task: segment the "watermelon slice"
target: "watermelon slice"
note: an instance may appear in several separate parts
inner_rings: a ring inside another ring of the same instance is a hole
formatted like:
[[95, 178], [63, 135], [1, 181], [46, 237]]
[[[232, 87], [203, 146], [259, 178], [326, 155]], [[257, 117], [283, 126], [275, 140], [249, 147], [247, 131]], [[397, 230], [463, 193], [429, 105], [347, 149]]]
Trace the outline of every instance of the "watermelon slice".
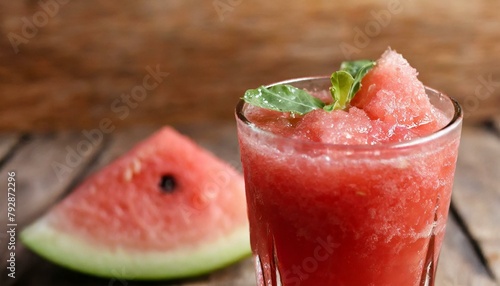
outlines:
[[373, 120], [377, 120], [382, 131], [377, 138], [387, 142], [398, 142], [405, 141], [430, 134], [443, 127], [449, 121], [430, 102], [423, 84], [417, 77], [418, 73], [402, 55], [388, 48], [377, 61], [376, 66], [368, 72], [362, 81], [361, 88], [351, 102], [352, 105], [363, 110]]
[[424, 125], [435, 120], [430, 112], [431, 106], [423, 84], [417, 79], [418, 73], [400, 54], [388, 48], [377, 62], [376, 66], [366, 74], [362, 81], [361, 88], [351, 102], [352, 105], [362, 109], [374, 120], [378, 119], [389, 124], [402, 126], [408, 128]]
[[169, 127], [165, 127], [98, 172], [91, 176], [44, 216], [22, 231], [21, 238], [25, 245], [40, 255], [56, 263], [78, 271], [103, 277], [146, 280], [153, 279], [176, 278], [198, 275], [217, 269], [250, 255], [249, 234], [243, 178], [235, 170]]

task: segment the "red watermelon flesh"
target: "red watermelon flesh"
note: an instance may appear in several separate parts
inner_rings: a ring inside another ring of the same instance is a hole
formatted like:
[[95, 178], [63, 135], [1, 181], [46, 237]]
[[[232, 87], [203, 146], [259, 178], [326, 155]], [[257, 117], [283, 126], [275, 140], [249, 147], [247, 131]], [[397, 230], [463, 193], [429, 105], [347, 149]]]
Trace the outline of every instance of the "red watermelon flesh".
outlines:
[[[126, 268], [126, 277], [150, 279], [168, 277], [180, 277], [206, 272], [229, 263], [249, 254], [248, 227], [243, 179], [237, 171], [174, 130], [166, 127], [137, 145], [130, 151], [87, 179], [44, 217], [23, 232], [23, 239], [28, 246], [53, 261], [77, 270], [103, 276], [110, 276], [109, 268]], [[86, 257], [81, 251], [94, 252], [104, 257], [100, 267], [94, 267], [85, 261]], [[61, 239], [59, 248], [47, 250], [48, 245], [40, 245], [37, 240], [48, 240], [52, 237], [55, 244]], [[152, 264], [153, 272], [143, 267], [142, 273], [136, 269], [138, 264]], [[63, 257], [79, 256], [77, 264]], [[183, 255], [192, 257], [178, 257]]]
[[416, 128], [413, 132], [422, 135], [431, 132], [436, 129], [437, 120], [432, 107], [430, 103], [423, 84], [417, 78], [418, 72], [398, 53], [388, 48], [377, 61], [375, 67], [368, 72], [361, 82], [361, 87], [350, 104], [364, 110], [371, 119], [379, 119], [388, 124], [394, 129], [398, 126], [408, 129]]

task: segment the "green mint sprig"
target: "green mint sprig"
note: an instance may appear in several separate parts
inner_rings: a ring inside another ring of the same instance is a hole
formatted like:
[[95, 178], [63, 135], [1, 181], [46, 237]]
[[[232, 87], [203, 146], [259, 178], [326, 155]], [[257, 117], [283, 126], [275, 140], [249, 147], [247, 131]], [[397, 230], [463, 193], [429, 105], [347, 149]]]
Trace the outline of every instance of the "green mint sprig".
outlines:
[[262, 108], [274, 110], [282, 112], [292, 112], [300, 114], [304, 114], [319, 108], [323, 108], [325, 104], [318, 98], [314, 97], [304, 90], [288, 85], [285, 84], [281, 85], [277, 85], [267, 88], [263, 86], [256, 89], [251, 89], [246, 91], [243, 99], [248, 103]]
[[248, 103], [262, 108], [274, 110], [282, 112], [289, 112], [302, 115], [307, 113], [313, 110], [322, 108], [327, 111], [331, 111], [339, 109], [345, 109], [353, 98], [361, 86], [361, 80], [366, 74], [376, 63], [370, 60], [360, 60], [356, 61], [342, 62], [340, 70], [333, 73], [330, 78], [332, 85], [330, 88], [333, 100], [332, 104], [326, 104], [304, 90], [285, 84], [275, 85], [268, 88], [263, 86], [256, 89], [250, 89], [245, 92], [243, 99]]

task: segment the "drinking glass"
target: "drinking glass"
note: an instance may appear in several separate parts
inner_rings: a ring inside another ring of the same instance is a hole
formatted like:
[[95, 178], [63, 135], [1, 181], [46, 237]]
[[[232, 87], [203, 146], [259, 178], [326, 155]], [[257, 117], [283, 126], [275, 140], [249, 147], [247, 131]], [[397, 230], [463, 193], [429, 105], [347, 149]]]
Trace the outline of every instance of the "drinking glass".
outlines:
[[[243, 101], [239, 102], [236, 109], [236, 117], [241, 158], [245, 179], [252, 250], [254, 256], [258, 285], [273, 286], [277, 285], [292, 286], [401, 286], [434, 285], [437, 263], [447, 220], [462, 124], [462, 111], [457, 102], [442, 93], [430, 88], [425, 88], [431, 104], [445, 116], [449, 123], [444, 127], [427, 136], [405, 142], [370, 145], [340, 145], [321, 143], [285, 137], [261, 129], [246, 118], [245, 111], [248, 105]], [[311, 77], [290, 80], [276, 84], [288, 84], [314, 92], [328, 89], [331, 80], [327, 77]]]

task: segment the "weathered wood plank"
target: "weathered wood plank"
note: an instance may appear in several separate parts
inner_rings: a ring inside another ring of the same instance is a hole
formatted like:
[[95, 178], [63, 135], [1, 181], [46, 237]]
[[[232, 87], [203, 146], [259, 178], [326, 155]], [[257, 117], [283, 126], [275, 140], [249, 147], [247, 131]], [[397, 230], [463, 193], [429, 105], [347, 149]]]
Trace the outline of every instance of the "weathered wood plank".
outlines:
[[500, 285], [500, 278], [499, 274], [498, 269], [500, 269], [500, 242], [498, 241], [485, 241], [483, 242], [482, 243], [482, 247], [486, 256], [487, 259], [491, 269], [495, 270], [495, 277], [497, 281], [498, 285]]
[[253, 259], [249, 258], [228, 268], [213, 273], [210, 277], [209, 282], [207, 285], [212, 286], [230, 286], [234, 285], [243, 286], [255, 286], [256, 282]]
[[491, 286], [498, 285], [488, 275], [486, 269], [479, 259], [465, 234], [462, 232], [454, 218], [451, 215], [447, 223], [447, 229], [445, 239], [442, 248], [437, 273], [436, 286]]
[[19, 134], [4, 134], [0, 135], [0, 161], [4, 158], [13, 147], [19, 142], [20, 136]]
[[463, 132], [456, 175], [455, 186], [453, 197], [454, 204], [470, 232], [473, 239], [477, 241], [491, 269], [496, 277], [500, 278], [500, 184], [500, 138], [492, 132], [485, 129], [479, 129], [465, 128]]
[[[19, 206], [17, 210], [17, 223], [22, 224], [27, 222], [37, 215], [61, 195], [72, 181], [86, 166], [100, 148], [102, 144], [93, 145], [81, 142], [88, 142], [78, 134], [72, 133], [62, 133], [55, 135], [36, 135], [25, 145], [15, 155], [2, 169], [0, 174], [5, 174], [9, 171], [16, 171], [16, 189], [17, 194], [16, 201]], [[0, 223], [4, 224], [5, 215], [0, 218]], [[2, 188], [2, 193], [7, 191]], [[90, 146], [86, 149], [82, 146]]]
[[498, 116], [494, 116], [492, 120], [493, 122], [493, 124], [496, 130], [496, 132], [500, 137], [500, 115], [496, 115]]
[[[17, 227], [15, 232], [19, 233], [23, 226], [38, 216], [60, 197], [66, 190], [73, 180], [86, 166], [100, 148], [101, 143], [94, 146], [88, 145], [90, 149], [83, 149], [85, 138], [75, 133], [63, 133], [55, 135], [35, 135], [19, 149], [0, 171], [1, 181], [0, 195], [7, 198], [7, 172], [15, 171], [16, 193], [16, 207], [15, 211]], [[7, 248], [2, 241], [0, 252], [1, 259], [0, 264], [1, 282], [6, 276], [5, 271]], [[7, 221], [7, 209], [3, 205], [0, 209], [0, 225], [1, 233], [5, 234]], [[16, 240], [16, 254], [20, 251], [17, 259], [21, 261], [22, 245]], [[23, 263], [18, 263], [17, 268], [18, 273], [22, 272]], [[77, 149], [86, 152], [78, 153]]]

